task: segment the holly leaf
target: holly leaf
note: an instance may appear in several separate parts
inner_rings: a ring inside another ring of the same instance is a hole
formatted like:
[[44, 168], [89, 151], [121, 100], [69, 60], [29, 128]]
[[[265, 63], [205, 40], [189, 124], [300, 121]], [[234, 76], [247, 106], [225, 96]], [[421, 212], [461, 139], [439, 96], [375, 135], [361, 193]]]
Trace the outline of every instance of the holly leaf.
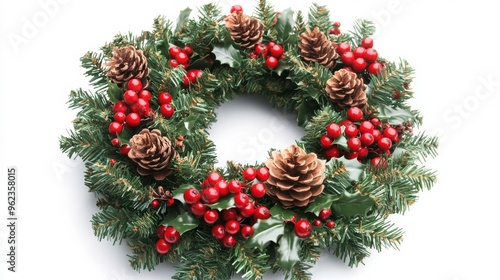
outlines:
[[302, 127], [304, 127], [307, 122], [314, 116], [314, 112], [318, 107], [317, 103], [315, 101], [309, 100], [311, 101], [303, 101], [297, 108], [298, 115], [297, 120], [297, 124]]
[[344, 134], [345, 128], [345, 126], [341, 126], [341, 136], [338, 138], [332, 141], [332, 144], [335, 144], [339, 146], [342, 150], [349, 151], [349, 148], [347, 144], [347, 140]]
[[121, 100], [123, 93], [123, 92], [116, 84], [112, 82], [108, 79], [108, 85], [107, 94], [110, 101], [115, 104]]
[[180, 12], [178, 19], [177, 25], [176, 26], [175, 33], [180, 31], [187, 23], [189, 19], [189, 16], [192, 10], [188, 7]]
[[188, 212], [184, 212], [184, 213], [176, 216], [172, 218], [167, 216], [169, 218], [167, 221], [165, 220], [161, 223], [165, 226], [171, 226], [175, 228], [179, 233], [181, 235], [186, 232], [195, 228], [198, 227], [199, 223], [199, 219]]
[[202, 56], [204, 57], [199, 57], [191, 62], [187, 68], [186, 67], [186, 71], [192, 70], [193, 69], [197, 69], [201, 70], [209, 67], [210, 65], [210, 63], [206, 60], [206, 56]]
[[378, 109], [377, 118], [381, 119], [380, 120], [380, 121], [395, 125], [396, 124], [401, 124], [407, 121], [414, 119], [414, 116], [409, 110], [400, 108], [393, 108], [389, 106], [383, 105], [381, 105]]
[[216, 60], [218, 60], [223, 64], [227, 64], [233, 68], [238, 68], [240, 67], [242, 58], [239, 51], [235, 48], [234, 48], [232, 44], [228, 44], [226, 45], [215, 45], [212, 52], [213, 52], [216, 57]]
[[366, 165], [361, 163], [356, 159], [349, 160], [343, 157], [335, 160], [341, 161], [344, 165], [349, 174], [349, 178], [353, 181], [359, 181], [366, 167]]
[[270, 211], [270, 215], [273, 217], [277, 217], [275, 218], [281, 217], [284, 221], [288, 221], [292, 219], [295, 214], [295, 212], [291, 210], [282, 208], [281, 205], [277, 204], [271, 208]]
[[120, 141], [120, 145], [129, 144], [130, 139], [131, 139], [134, 134], [134, 132], [130, 129], [124, 127], [121, 133], [116, 135], [117, 139]]
[[364, 196], [357, 192], [353, 194], [346, 191], [340, 195], [337, 200], [333, 202], [332, 207], [334, 213], [345, 217], [349, 219], [357, 216], [366, 216], [367, 212], [375, 205], [375, 201], [367, 195]]
[[278, 66], [273, 70], [277, 72], [277, 74], [281, 76], [282, 73], [286, 70], [292, 69], [290, 64], [288, 64], [282, 60], [280, 60]]
[[292, 227], [286, 227], [283, 235], [280, 240], [279, 244], [278, 253], [278, 265], [286, 271], [290, 271], [296, 263], [300, 262], [300, 255], [299, 255], [301, 239], [296, 235]]
[[173, 199], [180, 201], [183, 203], [185, 203], [184, 196], [184, 192], [189, 189], [192, 188], [198, 189], [199, 190], [195, 185], [191, 184], [184, 184], [180, 186], [176, 190], [172, 191], [173, 197]]
[[277, 243], [278, 238], [284, 233], [285, 225], [284, 221], [282, 219], [275, 217], [271, 217], [266, 220], [260, 220], [255, 224], [253, 225], [254, 235], [246, 241], [246, 247], [258, 247], [262, 251], [264, 251], [267, 245], [270, 241]]
[[334, 201], [339, 199], [340, 195], [322, 195], [318, 197], [317, 197], [314, 202], [310, 203], [304, 212], [308, 212], [313, 213], [318, 216], [321, 210], [325, 209], [329, 209]]
[[277, 42], [282, 43], [286, 41], [290, 35], [292, 31], [295, 24], [295, 22], [293, 16], [293, 10], [290, 8], [283, 10], [277, 20], [275, 27], [277, 31]]
[[207, 206], [208, 206], [212, 209], [222, 210], [231, 208], [235, 207], [234, 201], [234, 197], [232, 196], [228, 196], [221, 198], [218, 202], [211, 204], [207, 204]]

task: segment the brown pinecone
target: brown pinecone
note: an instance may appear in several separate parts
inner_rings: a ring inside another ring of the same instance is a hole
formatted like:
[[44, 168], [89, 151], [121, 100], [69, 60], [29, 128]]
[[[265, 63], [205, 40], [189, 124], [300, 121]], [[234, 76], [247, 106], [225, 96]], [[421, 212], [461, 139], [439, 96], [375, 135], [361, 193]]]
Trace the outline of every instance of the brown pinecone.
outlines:
[[341, 111], [347, 108], [356, 107], [362, 109], [366, 106], [367, 100], [365, 92], [366, 86], [361, 78], [358, 78], [356, 73], [351, 72], [344, 69], [340, 69], [334, 73], [334, 75], [327, 81], [327, 85], [325, 89], [326, 93], [334, 104], [334, 106], [337, 111]]
[[112, 52], [113, 56], [110, 61], [105, 65], [109, 67], [107, 74], [114, 83], [119, 84], [123, 84], [134, 78], [141, 80], [144, 89], [149, 86], [149, 80], [148, 75], [150, 70], [148, 67], [147, 60], [142, 50], [137, 50], [131, 45], [119, 48], [115, 47]]
[[271, 158], [267, 160], [266, 165], [270, 172], [270, 176], [266, 183], [267, 193], [273, 200], [281, 203], [284, 208], [290, 208], [296, 206], [301, 207], [305, 206], [314, 201], [315, 197], [322, 193], [324, 187], [323, 183], [325, 168], [325, 161], [318, 159], [315, 153], [306, 154], [304, 150], [295, 145], [291, 145], [287, 149], [272, 152]]
[[158, 181], [165, 179], [172, 171], [170, 167], [173, 159], [178, 157], [178, 154], [168, 137], [162, 136], [160, 131], [156, 129], [150, 131], [147, 129], [143, 129], [142, 131], [135, 135], [130, 140], [130, 145], [131, 149], [128, 154], [128, 157], [137, 164], [137, 172], [143, 176], [151, 175]]
[[227, 18], [226, 23], [226, 28], [230, 29], [230, 34], [234, 42], [248, 49], [252, 49], [256, 46], [262, 43], [262, 36], [264, 32], [264, 26], [258, 19], [245, 15], [241, 12], [234, 12]]
[[328, 68], [332, 68], [336, 66], [336, 61], [339, 56], [335, 49], [335, 45], [330, 41], [328, 39], [324, 33], [320, 31], [318, 27], [315, 27], [313, 31], [308, 28], [299, 38], [300, 42], [299, 44], [300, 54], [305, 60], [310, 61], [316, 61], [320, 64]]

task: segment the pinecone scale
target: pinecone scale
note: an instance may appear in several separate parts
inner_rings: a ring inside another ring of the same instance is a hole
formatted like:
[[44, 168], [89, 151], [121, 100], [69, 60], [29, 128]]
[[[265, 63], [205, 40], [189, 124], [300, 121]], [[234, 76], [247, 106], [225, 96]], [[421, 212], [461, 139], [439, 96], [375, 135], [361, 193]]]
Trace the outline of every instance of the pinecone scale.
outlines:
[[366, 86], [361, 78], [358, 78], [356, 73], [351, 72], [344, 69], [340, 69], [334, 73], [334, 74], [327, 82], [325, 92], [333, 103], [336, 110], [339, 111], [353, 107], [357, 107], [363, 110], [367, 103], [367, 97], [364, 91], [366, 90]]
[[301, 57], [308, 61], [316, 61], [320, 64], [328, 68], [332, 68], [336, 66], [336, 61], [339, 56], [335, 49], [334, 43], [329, 40], [324, 33], [320, 32], [319, 28], [316, 26], [312, 32], [309, 28], [300, 36], [299, 41], [300, 39], [299, 48]]
[[149, 86], [150, 81], [148, 77], [150, 69], [148, 67], [147, 60], [142, 50], [137, 50], [131, 45], [119, 48], [115, 47], [112, 52], [113, 56], [106, 65], [108, 68], [107, 74], [114, 83], [121, 85], [126, 83], [132, 79], [140, 79], [144, 88], [150, 87]]
[[244, 14], [241, 12], [234, 12], [227, 18], [226, 22], [226, 26], [229, 30], [231, 36], [235, 43], [236, 43], [247, 49], [252, 49], [256, 46], [262, 43], [262, 36], [264, 32], [264, 25], [257, 19]]

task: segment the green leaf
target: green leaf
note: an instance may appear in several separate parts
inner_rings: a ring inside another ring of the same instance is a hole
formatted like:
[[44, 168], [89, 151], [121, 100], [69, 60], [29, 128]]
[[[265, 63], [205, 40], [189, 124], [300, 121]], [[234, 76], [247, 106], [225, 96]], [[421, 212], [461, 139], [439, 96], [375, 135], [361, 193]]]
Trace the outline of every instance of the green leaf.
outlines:
[[300, 248], [300, 244], [301, 240], [295, 233], [292, 227], [286, 227], [283, 235], [279, 242], [278, 255], [278, 265], [286, 271], [290, 271], [296, 263], [300, 262], [300, 254], [299, 256]]
[[279, 218], [275, 217], [271, 217], [266, 220], [259, 220], [257, 223], [253, 225], [254, 235], [246, 241], [246, 247], [256, 247], [260, 248], [260, 250], [264, 251], [267, 245], [270, 241], [277, 243], [278, 238], [284, 233], [285, 224], [283, 220]]
[[241, 64], [242, 57], [239, 51], [235, 48], [234, 48], [232, 44], [229, 44], [225, 45], [215, 45], [213, 49], [213, 52], [216, 57], [216, 60], [218, 60], [223, 64], [227, 64], [232, 67], [235, 68], [239, 68]]
[[334, 213], [345, 217], [349, 219], [358, 216], [366, 216], [367, 212], [372, 208], [375, 203], [376, 202], [367, 195], [365, 197], [358, 192], [352, 194], [346, 191], [340, 195], [337, 200], [333, 202], [332, 207]]
[[279, 63], [279, 65], [273, 70], [277, 72], [277, 74], [281, 76], [281, 75], [283, 72], [283, 71], [291, 69], [291, 65], [289, 64], [288, 64], [282, 60], [280, 60]]
[[176, 27], [175, 32], [179, 32], [182, 27], [186, 25], [189, 19], [189, 16], [192, 10], [188, 7], [180, 12], [178, 20]]
[[173, 199], [181, 201], [183, 203], [185, 203], [184, 198], [183, 196], [185, 191], [191, 188], [195, 188], [195, 189], [199, 190], [198, 187], [192, 184], [184, 184], [180, 186], [176, 190], [172, 191], [173, 197]]
[[414, 119], [413, 115], [410, 111], [406, 109], [396, 108], [396, 109], [389, 106], [383, 105], [381, 105], [378, 109], [377, 117], [383, 122], [386, 122], [390, 124], [401, 124], [407, 121]]
[[318, 104], [314, 101], [312, 100], [308, 100], [310, 101], [303, 101], [297, 108], [298, 115], [297, 120], [297, 124], [300, 126], [304, 127], [307, 122], [314, 116], [314, 111], [318, 108]]
[[350, 150], [347, 144], [347, 140], [344, 134], [345, 128], [345, 126], [342, 126], [341, 129], [341, 136], [333, 141], [332, 140], [332, 144], [337, 144], [341, 149], [345, 151], [349, 151]]
[[234, 201], [234, 197], [232, 196], [228, 196], [221, 198], [218, 202], [211, 204], [207, 204], [207, 206], [208, 206], [212, 209], [222, 210], [231, 208], [235, 207]]
[[295, 214], [295, 212], [291, 210], [282, 208], [280, 204], [277, 204], [271, 208], [270, 211], [270, 215], [273, 217], [277, 217], [275, 218], [281, 217], [284, 221], [288, 221], [292, 219]]
[[164, 220], [162, 224], [166, 226], [171, 226], [175, 228], [179, 233], [181, 235], [186, 232], [195, 228], [198, 227], [199, 223], [199, 219], [188, 212], [184, 212], [184, 213], [177, 216], [167, 221]]
[[295, 24], [295, 22], [293, 17], [294, 11], [289, 8], [281, 12], [281, 14], [277, 19], [277, 21], [275, 27], [277, 31], [277, 41], [278, 43], [282, 43], [286, 41], [290, 35], [292, 31]]
[[120, 145], [129, 144], [130, 139], [131, 139], [134, 134], [133, 130], [129, 129], [124, 127], [121, 133], [116, 135], [119, 141], [120, 141]]
[[123, 91], [116, 84], [112, 82], [108, 79], [108, 88], [107, 93], [108, 97], [111, 102], [116, 104], [118, 102], [122, 99]]
[[198, 58], [193, 58], [192, 63], [191, 61], [189, 65], [186, 69], [186, 71], [192, 70], [193, 69], [202, 70], [209, 67], [210, 65], [210, 63], [206, 60], [206, 56], [200, 57], [198, 55]]
[[334, 159], [340, 161], [344, 164], [344, 165], [349, 174], [349, 178], [353, 181], [359, 181], [366, 167], [366, 165], [361, 163], [356, 159], [349, 160], [343, 157], [342, 158]]
[[305, 211], [306, 212], [314, 213], [315, 215], [319, 215], [320, 211], [324, 209], [329, 209], [334, 201], [339, 199], [340, 195], [321, 195], [315, 199], [315, 201], [309, 204]]

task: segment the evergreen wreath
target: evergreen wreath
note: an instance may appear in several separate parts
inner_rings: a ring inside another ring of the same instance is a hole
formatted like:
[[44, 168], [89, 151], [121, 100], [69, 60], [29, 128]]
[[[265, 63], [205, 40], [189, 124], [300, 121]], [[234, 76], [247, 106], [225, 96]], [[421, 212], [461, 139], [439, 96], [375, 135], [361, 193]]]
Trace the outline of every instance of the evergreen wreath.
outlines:
[[[179, 262], [174, 279], [228, 279], [239, 273], [246, 279], [260, 279], [267, 270], [282, 271], [289, 279], [310, 279], [309, 268], [320, 258], [320, 249], [325, 249], [354, 267], [364, 260], [370, 249], [397, 248], [402, 239], [402, 231], [386, 219], [392, 213], [404, 214], [417, 199], [418, 192], [432, 187], [436, 179], [436, 173], [420, 164], [429, 156], [436, 156], [437, 139], [412, 131], [422, 123], [420, 114], [407, 104], [413, 93], [410, 88], [413, 70], [405, 60], [395, 63], [382, 59], [373, 48], [371, 36], [375, 30], [371, 21], [357, 20], [351, 33], [341, 33], [338, 22], [333, 23], [325, 6], [313, 4], [306, 20], [301, 12], [295, 13], [290, 9], [275, 13], [272, 6], [261, 0], [252, 18], [236, 4], [226, 16], [213, 4], [200, 7], [198, 20], [189, 19], [191, 9], [182, 10], [176, 25], [161, 16], [154, 19], [153, 31], [136, 36], [120, 34], [101, 48], [101, 52], [88, 52], [80, 59], [95, 92], [79, 89], [71, 92], [68, 107], [79, 110], [73, 124], [75, 130], [60, 139], [60, 148], [72, 158], [78, 155], [86, 163], [85, 183], [96, 196], [100, 211], [92, 217], [92, 226], [98, 238], [120, 243], [125, 240], [131, 249], [130, 264], [135, 270], [152, 269], [161, 262]], [[306, 135], [297, 143], [271, 151], [266, 162], [248, 166], [229, 161], [226, 168], [215, 168], [216, 149], [206, 130], [217, 119], [213, 109], [235, 96], [247, 92], [257, 92], [267, 97], [273, 105], [298, 112], [298, 124], [306, 130]]]

